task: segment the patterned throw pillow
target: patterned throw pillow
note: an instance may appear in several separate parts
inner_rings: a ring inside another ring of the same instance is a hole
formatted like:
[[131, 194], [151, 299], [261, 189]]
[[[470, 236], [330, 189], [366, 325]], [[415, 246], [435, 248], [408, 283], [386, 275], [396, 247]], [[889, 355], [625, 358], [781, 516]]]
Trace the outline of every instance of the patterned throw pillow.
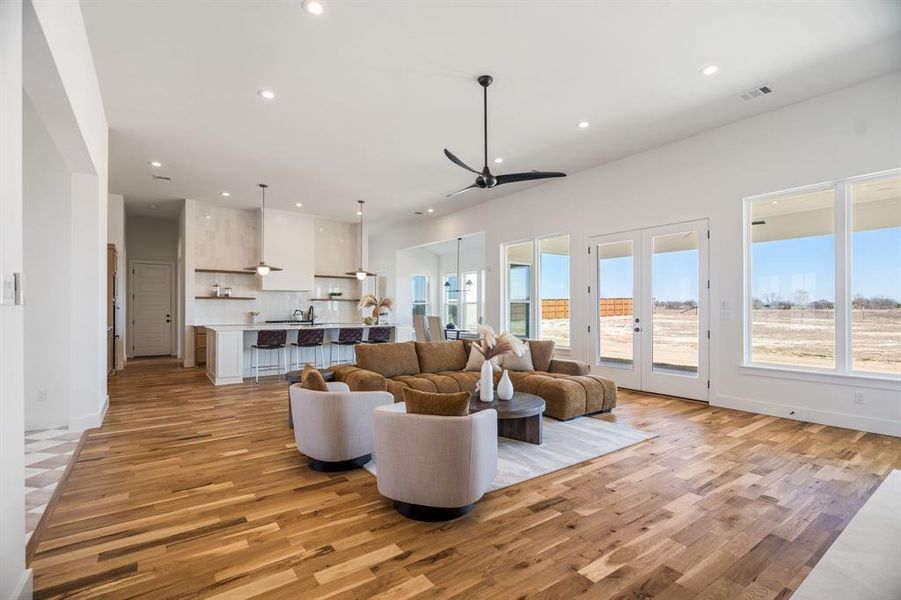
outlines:
[[407, 414], [418, 414], [444, 416], [465, 416], [469, 414], [469, 404], [472, 395], [468, 392], [442, 393], [426, 392], [404, 387], [403, 392]]
[[323, 377], [319, 371], [309, 363], [304, 365], [301, 375], [301, 386], [306, 389], [325, 392], [329, 391], [326, 383]]

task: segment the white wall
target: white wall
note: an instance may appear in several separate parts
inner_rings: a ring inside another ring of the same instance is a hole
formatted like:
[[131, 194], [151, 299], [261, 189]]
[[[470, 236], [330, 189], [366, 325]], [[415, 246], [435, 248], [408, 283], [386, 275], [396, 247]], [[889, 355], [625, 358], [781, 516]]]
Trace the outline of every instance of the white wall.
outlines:
[[178, 257], [179, 229], [177, 220], [144, 216], [126, 215], [125, 224], [126, 248], [129, 260], [143, 260], [162, 261], [176, 263]]
[[23, 306], [11, 304], [5, 289], [15, 272], [23, 272], [22, 228], [22, 67], [23, 55], [22, 4], [17, 2], [0, 2], [0, 283], [4, 287], [0, 292], [0, 462], [0, 572], [0, 599], [30, 598], [31, 570], [26, 570], [25, 559], [24, 460], [24, 411]]
[[[487, 323], [500, 324], [501, 243], [559, 233], [571, 234], [571, 290], [586, 290], [589, 264], [585, 250], [589, 236], [709, 217], [711, 229], [711, 306], [718, 307], [723, 299], [733, 306], [730, 320], [711, 320], [711, 404], [749, 410], [828, 424], [901, 435], [901, 404], [898, 390], [866, 388], [866, 405], [854, 405], [853, 387], [828, 383], [786, 380], [740, 372], [742, 349], [742, 199], [747, 196], [901, 166], [901, 120], [897, 101], [901, 92], [901, 73], [896, 73], [742, 121], [436, 219], [380, 229], [371, 240], [372, 268], [396, 272], [397, 250], [486, 229]], [[586, 293], [572, 293], [573, 356], [588, 360], [589, 337], [574, 332], [586, 331], [590, 312]]]
[[72, 282], [60, 266], [68, 264], [69, 254], [63, 250], [71, 245], [71, 172], [40, 118], [26, 96], [24, 103], [23, 139], [24, 271], [28, 276], [28, 298], [24, 309], [25, 321], [25, 416], [26, 430], [64, 427], [68, 425], [71, 381], [70, 349], [71, 339], [71, 317], [66, 299], [71, 298]]
[[107, 235], [108, 243], [114, 244], [117, 250], [117, 310], [115, 316], [115, 329], [118, 337], [115, 342], [117, 371], [124, 369], [126, 358], [125, 345], [127, 321], [126, 317], [127, 313], [127, 260], [125, 226], [125, 215], [124, 196], [115, 194], [108, 194], [108, 214]]

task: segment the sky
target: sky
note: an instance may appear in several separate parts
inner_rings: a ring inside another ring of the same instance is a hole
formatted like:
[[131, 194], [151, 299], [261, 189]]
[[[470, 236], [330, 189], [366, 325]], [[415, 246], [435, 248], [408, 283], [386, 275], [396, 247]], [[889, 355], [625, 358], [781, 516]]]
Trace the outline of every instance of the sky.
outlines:
[[[776, 293], [788, 301], [797, 290], [806, 290], [810, 300], [824, 299], [834, 301], [834, 250], [832, 236], [827, 235], [756, 243], [753, 247], [753, 295], [760, 297], [768, 293]], [[856, 232], [852, 233], [852, 295], [885, 296], [901, 300], [901, 227]], [[696, 251], [688, 250], [654, 255], [654, 293], [657, 300], [698, 300]], [[632, 257], [603, 259], [601, 267], [601, 297], [632, 297]], [[569, 298], [569, 257], [564, 255], [542, 254], [541, 293], [544, 298]]]

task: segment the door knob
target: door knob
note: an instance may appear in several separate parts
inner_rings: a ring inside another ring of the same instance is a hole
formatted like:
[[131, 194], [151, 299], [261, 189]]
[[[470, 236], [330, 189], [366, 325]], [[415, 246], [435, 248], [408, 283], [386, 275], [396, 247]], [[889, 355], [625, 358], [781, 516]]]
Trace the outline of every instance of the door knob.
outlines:
[[636, 327], [632, 330], [635, 332], [640, 332], [640, 328]]

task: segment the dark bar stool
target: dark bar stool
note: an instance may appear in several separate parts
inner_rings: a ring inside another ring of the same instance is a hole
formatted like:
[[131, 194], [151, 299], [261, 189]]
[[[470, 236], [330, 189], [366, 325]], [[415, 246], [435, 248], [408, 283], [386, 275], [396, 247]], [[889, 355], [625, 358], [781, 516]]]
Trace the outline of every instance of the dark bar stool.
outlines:
[[[340, 362], [341, 347], [350, 346], [353, 352], [354, 347], [362, 342], [363, 328], [359, 327], [357, 328], [343, 329], [339, 329], [338, 334], [338, 339], [331, 342], [330, 355], [330, 364], [336, 364], [334, 357], [334, 348], [338, 347], [338, 362]], [[352, 361], [355, 357], [355, 352], [352, 359]]]
[[386, 343], [390, 341], [391, 333], [391, 327], [373, 327], [369, 328], [367, 338], [363, 343], [376, 344]]
[[[324, 343], [324, 329], [299, 329], [296, 343], [292, 341], [291, 346], [295, 348], [295, 359], [294, 363], [295, 367], [299, 369], [304, 349], [309, 348], [313, 349], [314, 366], [319, 367], [324, 361], [324, 351], [322, 350]], [[318, 355], [321, 360], [317, 360], [317, 350]]]
[[287, 350], [286, 346], [287, 340], [287, 330], [258, 330], [256, 343], [252, 345], [252, 360], [251, 369], [256, 382], [259, 380], [259, 350], [276, 350], [278, 355], [278, 351], [284, 351], [285, 363], [285, 372], [287, 372]]

